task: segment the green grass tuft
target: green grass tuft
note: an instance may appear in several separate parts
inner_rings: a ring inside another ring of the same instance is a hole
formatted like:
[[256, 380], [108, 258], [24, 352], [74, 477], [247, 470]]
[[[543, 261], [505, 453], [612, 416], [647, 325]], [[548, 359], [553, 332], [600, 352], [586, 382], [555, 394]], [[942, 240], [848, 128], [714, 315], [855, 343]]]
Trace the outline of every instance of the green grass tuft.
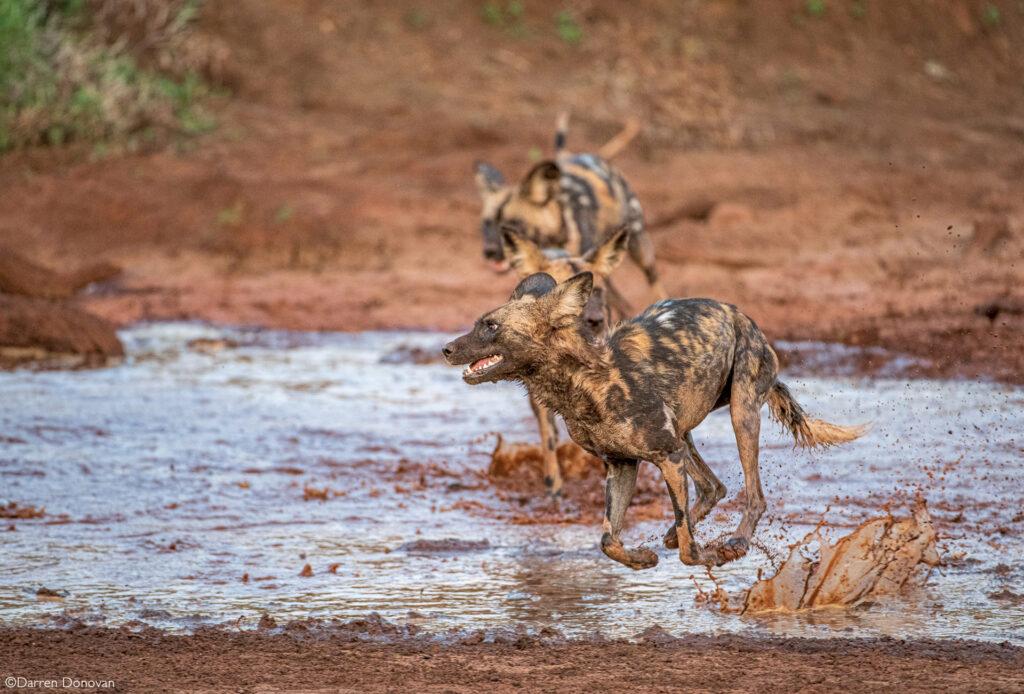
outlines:
[[[103, 44], [90, 33], [88, 6], [81, 0], [52, 0], [46, 4], [33, 0], [0, 0], [0, 152], [19, 147], [38, 145], [59, 146], [69, 142], [122, 143], [129, 149], [154, 140], [155, 129], [178, 134], [205, 132], [216, 124], [200, 103], [211, 92], [197, 74], [187, 73], [182, 77], [169, 77], [139, 67], [132, 58], [117, 48]], [[185, 3], [173, 22], [188, 23], [195, 14], [196, 3], [192, 0]], [[106, 145], [93, 151], [106, 152]]]
[[807, 0], [805, 7], [806, 14], [813, 18], [821, 18], [826, 14], [827, 8], [825, 0]]
[[998, 26], [1001, 22], [1001, 16], [999, 8], [993, 4], [987, 4], [983, 11], [981, 19], [983, 25], [987, 27], [993, 27]]
[[557, 13], [555, 18], [557, 31], [559, 36], [563, 42], [572, 45], [579, 44], [583, 38], [583, 29], [578, 23], [573, 13], [567, 10], [562, 10]]

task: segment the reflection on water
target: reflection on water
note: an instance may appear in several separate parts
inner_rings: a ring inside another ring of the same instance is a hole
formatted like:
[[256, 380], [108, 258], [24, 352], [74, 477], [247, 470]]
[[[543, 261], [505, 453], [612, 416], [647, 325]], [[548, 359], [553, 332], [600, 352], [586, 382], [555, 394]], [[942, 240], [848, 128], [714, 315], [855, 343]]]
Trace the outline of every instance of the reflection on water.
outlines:
[[[373, 611], [432, 630], [514, 626], [627, 637], [655, 623], [672, 632], [754, 631], [812, 636], [889, 634], [896, 636], [965, 637], [1024, 643], [1024, 605], [987, 597], [996, 591], [1024, 594], [1020, 481], [1024, 465], [1024, 389], [970, 382], [914, 381], [894, 378], [823, 377], [821, 358], [801, 357], [815, 368], [785, 377], [806, 410], [836, 422], [873, 421], [873, 431], [859, 443], [813, 457], [798, 451], [765, 419], [761, 465], [769, 506], [758, 536], [769, 549], [782, 550], [824, 517], [840, 534], [893, 500], [895, 508], [919, 491], [928, 499], [952, 562], [912, 595], [853, 609], [752, 617], [721, 614], [694, 602], [711, 584], [706, 574], [683, 565], [666, 549], [657, 568], [636, 573], [601, 556], [594, 509], [586, 509], [583, 523], [516, 525], [487, 510], [517, 506], [516, 497], [499, 499], [482, 475], [496, 430], [513, 440], [532, 441], [536, 435], [525, 397], [513, 386], [466, 387], [455, 370], [429, 361], [447, 336], [421, 333], [305, 334], [218, 329], [188, 324], [140, 326], [122, 334], [131, 356], [123, 366], [104, 371], [0, 374], [0, 501], [47, 508], [42, 519], [0, 519], [0, 582], [0, 619], [6, 624], [38, 624], [64, 611], [107, 625], [138, 619], [175, 630], [228, 621], [253, 626], [263, 612], [278, 618], [352, 618]], [[742, 483], [727, 413], [715, 413], [694, 433], [703, 454], [734, 495]], [[725, 590], [746, 588], [772, 564], [761, 551], [713, 572]], [[736, 525], [736, 504], [706, 520], [699, 533], [707, 540]], [[414, 539], [482, 541], [450, 551], [399, 550]], [[660, 537], [666, 518], [633, 522], [626, 534], [635, 541]], [[68, 592], [61, 603], [36, 600], [39, 587]], [[227, 347], [197, 338], [228, 338]], [[309, 563], [313, 577], [298, 575]]]

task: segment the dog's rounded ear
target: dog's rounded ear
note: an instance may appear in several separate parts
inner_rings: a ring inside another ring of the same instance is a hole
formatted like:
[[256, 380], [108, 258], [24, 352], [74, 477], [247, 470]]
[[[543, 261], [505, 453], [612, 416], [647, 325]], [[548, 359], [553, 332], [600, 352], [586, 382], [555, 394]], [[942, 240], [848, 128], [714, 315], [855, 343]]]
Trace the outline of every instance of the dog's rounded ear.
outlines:
[[493, 166], [483, 161], [477, 160], [474, 164], [475, 180], [479, 191], [482, 197], [495, 192], [505, 186], [505, 180], [502, 174]]
[[540, 207], [546, 204], [557, 195], [560, 189], [561, 175], [561, 170], [555, 162], [550, 160], [546, 160], [538, 163], [531, 169], [520, 185], [520, 197]]
[[575, 325], [587, 304], [593, 289], [594, 276], [592, 272], [586, 271], [578, 274], [556, 286], [550, 294], [555, 303], [549, 319], [552, 326], [556, 328], [563, 328]]
[[520, 277], [524, 277], [539, 272], [545, 272], [548, 266], [547, 258], [537, 245], [519, 235], [517, 229], [508, 225], [503, 225], [500, 230], [504, 256]]
[[592, 249], [583, 256], [583, 260], [588, 263], [595, 274], [601, 277], [608, 277], [624, 259], [629, 239], [629, 228], [623, 225], [604, 243], [600, 246]]
[[532, 274], [520, 281], [512, 293], [509, 300], [517, 300], [527, 296], [531, 296], [538, 298], [550, 293], [558, 285], [550, 275], [541, 272]]

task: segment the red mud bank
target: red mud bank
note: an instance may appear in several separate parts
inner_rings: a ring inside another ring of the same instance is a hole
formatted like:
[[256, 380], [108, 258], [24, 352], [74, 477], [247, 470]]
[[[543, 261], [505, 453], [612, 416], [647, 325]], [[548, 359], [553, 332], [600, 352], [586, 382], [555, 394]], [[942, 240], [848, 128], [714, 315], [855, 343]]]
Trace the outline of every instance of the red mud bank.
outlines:
[[7, 630], [0, 632], [0, 658], [6, 675], [38, 680], [64, 677], [113, 681], [115, 691], [176, 692], [296, 691], [341, 692], [410, 691], [464, 692], [557, 691], [619, 692], [728, 691], [899, 691], [1019, 692], [1024, 686], [1024, 648], [964, 641], [829, 640], [702, 636], [673, 637], [656, 626], [637, 634], [638, 642], [600, 640], [566, 641], [556, 635], [534, 636], [512, 632], [494, 634], [491, 642], [479, 633], [439, 640], [399, 634], [402, 630], [372, 617], [329, 629], [311, 629], [304, 623], [291, 623], [282, 629], [241, 632], [209, 629], [190, 636], [168, 635], [152, 628], [139, 631], [80, 628], [67, 631]]
[[115, 326], [108, 321], [82, 309], [70, 299], [88, 285], [118, 277], [121, 269], [107, 262], [96, 263], [70, 272], [59, 272], [42, 266], [23, 256], [11, 248], [0, 246], [0, 368], [30, 363], [37, 366], [60, 367], [101, 366], [124, 356], [123, 347], [115, 332]]

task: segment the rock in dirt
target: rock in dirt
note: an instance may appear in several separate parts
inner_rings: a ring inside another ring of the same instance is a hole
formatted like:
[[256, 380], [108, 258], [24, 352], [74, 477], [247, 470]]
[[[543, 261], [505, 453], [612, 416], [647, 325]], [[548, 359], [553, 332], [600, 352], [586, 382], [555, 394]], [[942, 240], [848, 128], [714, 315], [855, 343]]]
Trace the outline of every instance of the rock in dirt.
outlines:
[[53, 299], [70, 297], [90, 284], [115, 278], [121, 274], [121, 268], [106, 262], [97, 263], [66, 273], [49, 269], [30, 260], [9, 247], [0, 246], [0, 292], [24, 297]]
[[98, 263], [67, 273], [51, 270], [31, 261], [8, 247], [0, 247], [0, 367], [7, 368], [31, 363], [46, 368], [101, 366], [124, 356], [124, 350], [112, 324], [81, 309], [67, 301], [47, 301], [67, 299], [91, 283], [111, 279], [119, 275], [122, 269], [107, 263]]
[[238, 341], [230, 338], [195, 338], [187, 343], [187, 348], [193, 351], [207, 354], [211, 354], [231, 349], [235, 349], [239, 347]]
[[707, 218], [708, 225], [712, 227], [731, 227], [749, 225], [754, 222], [754, 212], [749, 206], [736, 202], [726, 202], [717, 203], [710, 211]]
[[105, 365], [124, 356], [124, 349], [111, 323], [87, 312], [70, 303], [55, 303], [40, 299], [0, 295], [0, 367], [7, 368], [32, 363], [47, 367], [64, 367], [73, 368]]
[[45, 587], [40, 587], [35, 593], [37, 601], [58, 602], [63, 600], [66, 595], [66, 593], [59, 592]]
[[890, 517], [874, 519], [865, 522], [849, 535], [830, 545], [818, 529], [806, 536], [802, 542], [792, 548], [790, 555], [774, 577], [759, 581], [743, 597], [741, 609], [745, 612], [776, 610], [796, 610], [826, 606], [846, 606], [871, 597], [898, 594], [905, 586], [923, 583], [931, 568], [939, 564], [935, 532], [926, 506], [922, 503], [917, 506], [912, 517], [900, 519]]
[[441, 364], [445, 363], [440, 351], [437, 349], [426, 349], [416, 346], [402, 345], [394, 348], [381, 356], [380, 363], [391, 364], [405, 364], [420, 365]]
[[974, 308], [974, 313], [978, 315], [986, 317], [990, 322], [994, 322], [1000, 315], [1008, 315], [1017, 316], [1024, 315], [1024, 301], [1019, 301], [1009, 298], [1004, 297], [987, 302], [979, 305]]
[[31, 505], [20, 505], [16, 502], [7, 502], [7, 505], [0, 504], [0, 518], [9, 519], [30, 519], [41, 518], [45, 516], [45, 507], [38, 508]]
[[444, 538], [435, 540], [421, 539], [405, 543], [399, 546], [396, 550], [417, 553], [455, 553], [481, 551], [490, 549], [490, 544], [488, 540], [468, 540], [453, 538]]
[[715, 200], [703, 196], [690, 199], [663, 215], [654, 219], [646, 225], [648, 229], [653, 229], [671, 226], [683, 220], [702, 221], [706, 222], [717, 204]]
[[1019, 605], [1024, 604], [1024, 595], [1017, 594], [1005, 587], [1000, 590], [989, 594], [988, 598], [998, 602], [1002, 602], [1014, 605]]

